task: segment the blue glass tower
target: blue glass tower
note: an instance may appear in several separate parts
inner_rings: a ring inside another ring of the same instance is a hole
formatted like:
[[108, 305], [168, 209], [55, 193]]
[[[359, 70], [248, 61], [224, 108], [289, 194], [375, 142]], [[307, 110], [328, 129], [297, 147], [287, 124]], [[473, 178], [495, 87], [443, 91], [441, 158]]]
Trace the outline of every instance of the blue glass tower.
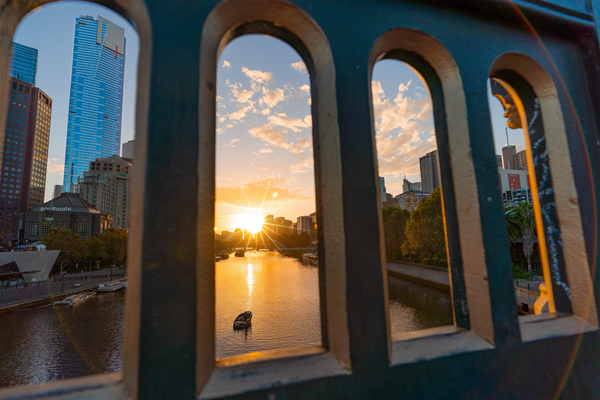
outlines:
[[38, 50], [36, 49], [13, 42], [12, 60], [11, 67], [11, 77], [24, 81], [34, 86], [35, 86], [38, 55]]
[[76, 19], [72, 73], [69, 106], [63, 192], [76, 192], [77, 177], [81, 177], [88, 168], [89, 162], [101, 157], [108, 157], [119, 153], [121, 130], [125, 54], [125, 44], [124, 29], [99, 16], [95, 19], [89, 16], [82, 16]]

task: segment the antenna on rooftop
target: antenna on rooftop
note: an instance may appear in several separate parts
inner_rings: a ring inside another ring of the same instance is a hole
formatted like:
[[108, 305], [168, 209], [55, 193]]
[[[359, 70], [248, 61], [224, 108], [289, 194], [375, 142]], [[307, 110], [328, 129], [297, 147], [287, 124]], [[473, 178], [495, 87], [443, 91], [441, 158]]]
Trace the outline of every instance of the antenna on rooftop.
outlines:
[[507, 140], [507, 146], [511, 145], [510, 144], [507, 130], [507, 127], [505, 127], [505, 129]]

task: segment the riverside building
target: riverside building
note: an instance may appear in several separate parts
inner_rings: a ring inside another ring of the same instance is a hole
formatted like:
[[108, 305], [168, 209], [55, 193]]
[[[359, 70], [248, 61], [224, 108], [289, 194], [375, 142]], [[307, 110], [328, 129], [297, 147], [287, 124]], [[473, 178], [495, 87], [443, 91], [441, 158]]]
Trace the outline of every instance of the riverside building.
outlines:
[[72, 192], [77, 190], [72, 187], [87, 169], [90, 162], [100, 157], [109, 157], [114, 154], [119, 154], [121, 127], [125, 50], [126, 41], [124, 35], [124, 29], [100, 16], [95, 19], [90, 16], [82, 16], [76, 19], [68, 120], [63, 188], [63, 192]]
[[103, 213], [108, 214], [113, 218], [113, 227], [124, 229], [129, 229], [129, 211], [131, 195], [130, 178], [132, 171], [132, 163], [116, 155], [106, 158], [99, 158], [89, 163], [88, 171], [84, 172], [83, 177], [78, 178], [78, 189], [83, 199], [90, 203]]
[[2, 166], [0, 180], [0, 230], [13, 230], [15, 219], [17, 214], [29, 211], [42, 204], [44, 200], [51, 116], [53, 102], [51, 98], [40, 89], [25, 81], [12, 78], [9, 85], [8, 98], [9, 104], [5, 126], [4, 147], [2, 153]]
[[78, 194], [70, 193], [63, 193], [62, 195], [37, 207], [30, 211], [18, 215], [15, 225], [15, 238], [17, 243], [24, 243], [35, 242], [48, 235], [51, 228], [71, 230], [73, 234], [79, 234], [82, 239], [86, 239], [98, 233], [102, 233], [108, 228], [112, 226], [112, 218], [105, 213], [100, 212]]
[[419, 158], [420, 170], [421, 177], [422, 191], [429, 193], [431, 193], [436, 189], [434, 188], [440, 187], [440, 179], [439, 166], [437, 158], [437, 149]]

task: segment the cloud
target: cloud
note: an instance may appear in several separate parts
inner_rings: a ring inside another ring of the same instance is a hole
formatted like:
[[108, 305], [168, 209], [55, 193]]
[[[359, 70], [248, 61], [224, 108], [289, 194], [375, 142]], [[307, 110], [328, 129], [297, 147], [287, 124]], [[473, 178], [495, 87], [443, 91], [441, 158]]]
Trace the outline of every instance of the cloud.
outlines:
[[301, 73], [305, 75], [308, 75], [306, 65], [301, 61], [300, 61], [292, 64], [291, 63], [291, 67]]
[[421, 98], [412, 98], [405, 94], [413, 81], [402, 83], [398, 86], [398, 90], [394, 97], [386, 95], [379, 81], [372, 81], [373, 110], [376, 123], [376, 140], [379, 170], [379, 174], [397, 177], [405, 173], [409, 175], [418, 173], [419, 164], [418, 158], [436, 148], [431, 100], [428, 95]]
[[231, 88], [231, 94], [235, 99], [238, 103], [245, 103], [249, 102], [249, 101], [254, 94], [254, 92], [250, 90], [242, 90], [241, 88], [241, 84], [237, 83], [228, 86]]
[[305, 173], [313, 170], [313, 165], [314, 163], [312, 158], [309, 158], [297, 164], [290, 166], [291, 172], [294, 173]]
[[264, 167], [260, 169], [262, 170], [273, 170], [281, 167], [277, 166], [271, 166], [269, 167]]
[[305, 121], [298, 119], [290, 118], [289, 119], [285, 113], [280, 113], [282, 114], [268, 116], [268, 119], [271, 124], [276, 126], [280, 126], [291, 129], [294, 132], [300, 132], [300, 128], [306, 128], [311, 126], [312, 124], [307, 123], [305, 117]]
[[274, 146], [281, 148], [286, 148], [289, 146], [284, 135], [286, 131], [281, 129], [276, 131], [269, 125], [263, 125], [265, 126], [253, 128], [248, 131], [251, 135], [264, 141]]
[[232, 139], [229, 143], [221, 147], [235, 147], [235, 143], [240, 141], [238, 140], [240, 139]]
[[302, 153], [307, 149], [311, 147], [311, 141], [308, 139], [304, 138], [300, 138], [296, 143], [292, 143], [289, 147], [288, 150], [289, 152], [299, 154], [297, 153]]
[[281, 101], [285, 99], [284, 92], [280, 87], [274, 90], [270, 90], [266, 87], [262, 87], [262, 92], [264, 96], [260, 99], [259, 103], [264, 106], [271, 108]]
[[251, 79], [252, 89], [256, 91], [259, 84], [265, 84], [270, 81], [272, 81], [273, 77], [271, 72], [265, 72], [257, 70], [250, 70], [246, 67], [242, 67], [242, 72]]
[[226, 115], [229, 119], [238, 121], [243, 119], [246, 115], [246, 113], [254, 109], [253, 102], [250, 102], [247, 106], [241, 107], [236, 111]]
[[231, 67], [231, 64], [227, 61], [225, 59], [222, 65], [223, 68], [227, 68], [227, 69]]
[[301, 195], [298, 189], [291, 190], [284, 187], [286, 181], [279, 176], [276, 176], [252, 182], [248, 182], [242, 183], [238, 186], [218, 186], [216, 189], [216, 201], [220, 204], [227, 204], [236, 207], [247, 207], [260, 208], [272, 203], [282, 204], [297, 200], [305, 200], [309, 198]]
[[269, 148], [262, 148], [264, 149], [260, 149], [258, 153], [261, 154], [269, 153], [273, 153], [273, 150]]
[[60, 159], [56, 158], [52, 158], [48, 161], [47, 166], [47, 172], [54, 173], [63, 174], [64, 172], [64, 161]]

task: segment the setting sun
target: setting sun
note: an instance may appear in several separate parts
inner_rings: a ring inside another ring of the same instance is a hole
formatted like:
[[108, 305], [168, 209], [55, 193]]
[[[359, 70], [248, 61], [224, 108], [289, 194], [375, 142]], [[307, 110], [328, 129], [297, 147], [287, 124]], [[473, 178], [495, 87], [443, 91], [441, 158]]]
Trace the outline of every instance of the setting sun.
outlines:
[[258, 213], [250, 212], [246, 212], [248, 213], [240, 214], [234, 216], [234, 220], [236, 228], [241, 228], [251, 233], [256, 233], [262, 230], [263, 223], [263, 219]]

